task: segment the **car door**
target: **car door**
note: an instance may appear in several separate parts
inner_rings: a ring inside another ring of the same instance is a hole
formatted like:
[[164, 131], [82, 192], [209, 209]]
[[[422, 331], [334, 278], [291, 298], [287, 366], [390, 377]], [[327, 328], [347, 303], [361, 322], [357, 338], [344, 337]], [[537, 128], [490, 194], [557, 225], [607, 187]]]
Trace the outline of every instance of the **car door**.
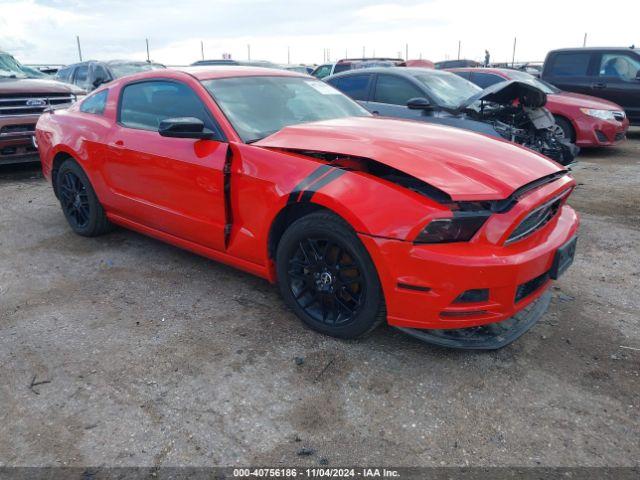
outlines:
[[375, 83], [373, 88], [373, 92], [368, 102], [362, 102], [363, 106], [373, 113], [383, 116], [395, 117], [413, 119], [422, 119], [424, 112], [421, 110], [411, 110], [407, 107], [407, 103], [410, 99], [421, 97], [429, 99], [427, 94], [409, 80], [398, 75], [388, 74], [375, 74]]
[[[228, 147], [218, 126], [202, 100], [191, 87], [181, 82], [165, 79], [133, 82], [124, 86], [120, 92], [117, 119], [108, 141], [108, 156], [103, 166], [103, 176], [112, 193], [113, 210], [132, 221], [173, 236], [214, 249], [223, 250], [225, 218], [223, 171]], [[161, 137], [157, 130], [162, 120], [176, 117], [194, 117], [204, 121], [205, 127], [215, 131], [217, 140], [201, 140]]]
[[553, 55], [549, 60], [549, 66], [545, 65], [544, 74], [544, 79], [562, 90], [591, 95], [594, 94], [593, 85], [594, 85], [593, 64], [595, 61], [594, 55], [588, 51], [577, 51], [575, 52], [560, 52]]
[[362, 73], [362, 74], [342, 76], [330, 79], [328, 83], [365, 107], [365, 109], [369, 97], [372, 84], [373, 75], [369, 73]]
[[610, 53], [600, 53], [598, 60], [598, 70], [593, 95], [609, 100], [623, 107], [631, 121], [635, 123], [640, 122], [640, 79], [638, 75], [640, 71], [640, 56], [622, 52], [612, 52]]

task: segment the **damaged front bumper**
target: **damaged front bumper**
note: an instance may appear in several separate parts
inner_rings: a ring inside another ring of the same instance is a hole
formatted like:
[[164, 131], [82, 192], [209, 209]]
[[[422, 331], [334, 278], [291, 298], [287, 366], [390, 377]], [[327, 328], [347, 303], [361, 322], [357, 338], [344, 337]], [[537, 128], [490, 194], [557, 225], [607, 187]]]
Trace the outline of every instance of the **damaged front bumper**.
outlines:
[[444, 347], [471, 350], [492, 350], [499, 349], [513, 342], [533, 327], [546, 312], [549, 306], [551, 298], [551, 294], [548, 290], [536, 300], [510, 318], [499, 322], [480, 326], [456, 329], [440, 330], [418, 329], [395, 327], [401, 331], [424, 342]]

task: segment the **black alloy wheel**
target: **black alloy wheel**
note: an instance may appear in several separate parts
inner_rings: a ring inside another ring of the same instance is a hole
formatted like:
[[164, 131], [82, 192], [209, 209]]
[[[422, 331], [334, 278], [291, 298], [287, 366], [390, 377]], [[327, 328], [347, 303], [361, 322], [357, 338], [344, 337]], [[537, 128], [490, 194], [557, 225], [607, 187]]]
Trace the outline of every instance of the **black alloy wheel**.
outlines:
[[73, 171], [67, 170], [63, 174], [59, 184], [59, 193], [61, 205], [65, 215], [74, 229], [83, 229], [88, 225], [90, 218], [90, 206], [86, 187], [78, 176]]
[[326, 334], [342, 338], [356, 338], [369, 332], [387, 318], [382, 291], [375, 267], [366, 249], [352, 228], [339, 217], [329, 212], [321, 211], [303, 217], [294, 222], [284, 233], [278, 245], [276, 259], [278, 281], [283, 298], [303, 322], [312, 328]]
[[64, 214], [73, 231], [79, 235], [91, 237], [100, 235], [112, 229], [112, 225], [108, 220], [104, 210], [97, 197], [88, 177], [80, 165], [73, 159], [68, 159], [63, 162], [58, 170], [54, 180], [57, 194]]
[[294, 254], [289, 260], [289, 286], [297, 303], [304, 312], [317, 321], [333, 326], [347, 325], [353, 322], [361, 306], [366, 293], [366, 286], [361, 275], [361, 271], [352, 256], [340, 245], [326, 237], [302, 238]]

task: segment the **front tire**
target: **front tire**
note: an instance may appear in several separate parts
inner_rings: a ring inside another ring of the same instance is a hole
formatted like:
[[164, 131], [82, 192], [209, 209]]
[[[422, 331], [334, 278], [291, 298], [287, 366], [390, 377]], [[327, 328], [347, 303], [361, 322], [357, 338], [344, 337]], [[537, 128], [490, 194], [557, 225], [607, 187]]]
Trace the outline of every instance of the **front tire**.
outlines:
[[556, 130], [556, 134], [560, 134], [558, 136], [567, 140], [571, 142], [571, 143], [575, 143], [576, 139], [575, 131], [570, 121], [562, 117], [556, 116], [558, 117], [554, 117], [557, 129]]
[[60, 166], [56, 178], [56, 188], [63, 212], [69, 224], [74, 232], [79, 235], [90, 237], [101, 235], [111, 230], [112, 226], [108, 220], [105, 213], [85, 172], [74, 160], [68, 159]]
[[284, 233], [278, 245], [276, 259], [278, 282], [282, 296], [287, 304], [307, 326], [322, 333], [339, 338], [358, 338], [370, 332], [386, 319], [386, 313], [383, 295], [376, 269], [366, 249], [351, 227], [339, 217], [327, 212], [316, 212], [295, 221]]

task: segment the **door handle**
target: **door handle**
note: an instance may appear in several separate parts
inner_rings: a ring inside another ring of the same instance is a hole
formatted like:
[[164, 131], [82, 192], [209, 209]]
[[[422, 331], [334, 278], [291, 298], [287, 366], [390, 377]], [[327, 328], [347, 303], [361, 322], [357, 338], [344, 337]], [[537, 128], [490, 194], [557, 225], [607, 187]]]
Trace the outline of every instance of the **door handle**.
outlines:
[[118, 149], [123, 149], [124, 147], [124, 143], [122, 140], [118, 140], [116, 141], [110, 145], [112, 147]]
[[596, 83], [591, 85], [593, 89], [602, 89], [606, 88], [606, 84], [604, 83]]
[[379, 115], [379, 111], [375, 110], [371, 112], [373, 115]]

